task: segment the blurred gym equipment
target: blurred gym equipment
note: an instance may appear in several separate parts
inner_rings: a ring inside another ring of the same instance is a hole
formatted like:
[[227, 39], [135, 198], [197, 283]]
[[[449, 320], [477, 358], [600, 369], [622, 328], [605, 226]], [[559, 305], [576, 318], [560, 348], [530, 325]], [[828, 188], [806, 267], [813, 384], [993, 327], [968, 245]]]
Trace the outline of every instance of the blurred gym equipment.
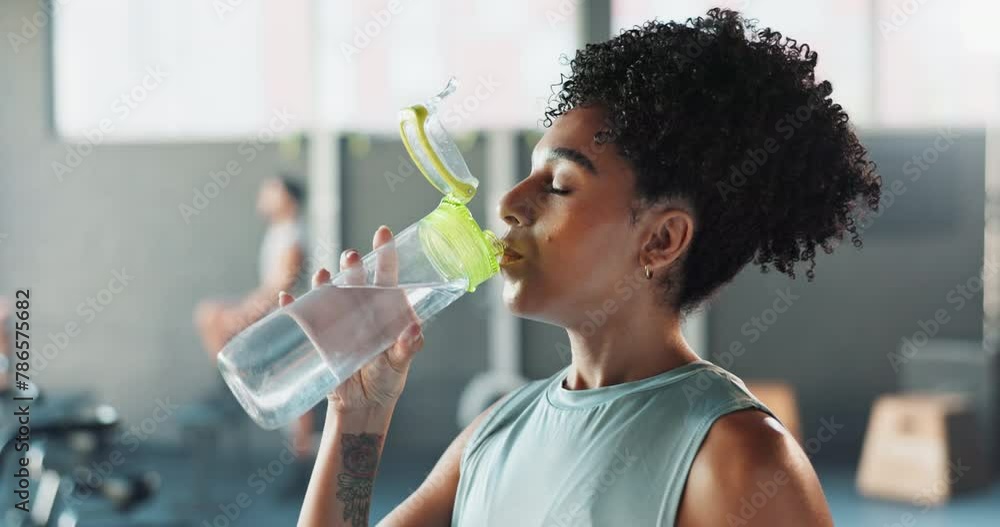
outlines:
[[[43, 395], [32, 382], [26, 390], [14, 390], [10, 377], [9, 361], [5, 360], [0, 365], [0, 413], [12, 416], [21, 402], [13, 397], [30, 398], [30, 433], [27, 442], [16, 443], [20, 424], [14, 419], [7, 419], [0, 423], [0, 470], [6, 475], [0, 499], [0, 525], [7, 527], [69, 527], [142, 525], [128, 517], [128, 513], [146, 504], [159, 488], [159, 476], [156, 472], [119, 468], [121, 454], [113, 443], [121, 424], [117, 411], [113, 407], [98, 403], [88, 394]], [[27, 459], [27, 489], [30, 500], [27, 512], [15, 507], [20, 500], [14, 489], [6, 490], [7, 481], [22, 468], [21, 458]], [[8, 320], [0, 312], [0, 356], [8, 359], [9, 341]], [[163, 527], [178, 524], [171, 521], [166, 523], [148, 524]], [[28, 449], [16, 450], [15, 444], [27, 445]]]
[[932, 339], [903, 364], [900, 371], [900, 387], [901, 392], [958, 393], [967, 397], [977, 417], [979, 435], [986, 446], [985, 453], [995, 477], [998, 459], [995, 452], [1000, 445], [1000, 376], [997, 370], [998, 364], [994, 355], [978, 341], [970, 341], [946, 339]]
[[968, 398], [959, 394], [895, 394], [882, 396], [874, 405], [866, 434], [857, 477], [857, 489], [865, 496], [905, 501], [921, 506], [936, 505], [946, 502], [957, 493], [984, 487], [989, 479], [989, 469], [984, 454], [982, 437], [978, 432], [977, 418]]

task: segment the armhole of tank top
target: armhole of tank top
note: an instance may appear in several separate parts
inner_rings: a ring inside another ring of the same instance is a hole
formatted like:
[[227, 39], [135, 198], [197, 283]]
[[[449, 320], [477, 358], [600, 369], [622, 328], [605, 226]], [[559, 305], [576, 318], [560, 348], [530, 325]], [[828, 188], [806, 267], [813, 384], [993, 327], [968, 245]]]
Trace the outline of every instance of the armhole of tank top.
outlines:
[[[670, 521], [666, 525], [675, 525], [676, 519], [693, 463], [712, 426], [722, 417], [734, 412], [751, 409], [759, 410], [772, 417], [775, 415], [760, 402], [751, 396], [747, 396], [739, 399], [727, 401], [707, 413], [692, 436], [692, 440], [681, 459], [681, 471], [684, 477], [676, 483], [680, 488], [667, 489], [664, 494], [664, 500], [662, 504], [660, 517]], [[669, 497], [675, 495], [679, 497], [673, 506], [673, 510], [667, 511]]]
[[484, 433], [494, 422], [498, 417], [503, 409], [509, 405], [516, 395], [528, 387], [531, 383], [531, 381], [505, 394], [495, 403], [496, 405], [490, 410], [479, 424], [473, 431], [463, 450], [460, 460], [460, 472], [467, 464], [467, 459], [474, 448], [478, 446]]

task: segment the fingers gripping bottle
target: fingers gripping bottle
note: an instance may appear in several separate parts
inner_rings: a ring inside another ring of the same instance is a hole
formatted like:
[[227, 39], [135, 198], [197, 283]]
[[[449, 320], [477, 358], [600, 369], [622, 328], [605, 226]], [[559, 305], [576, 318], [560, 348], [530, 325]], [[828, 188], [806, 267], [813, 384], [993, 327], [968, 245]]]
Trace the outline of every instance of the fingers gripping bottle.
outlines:
[[286, 307], [277, 309], [233, 338], [220, 353], [218, 365], [226, 382], [247, 413], [263, 428], [275, 429], [302, 415], [378, 354], [389, 348], [412, 321], [424, 322], [498, 272], [504, 245], [492, 232], [481, 230], [465, 205], [475, 194], [478, 181], [473, 177], [459, 151], [436, 115], [437, 105], [456, 88], [452, 78], [445, 90], [425, 103], [400, 111], [400, 133], [407, 151], [427, 179], [445, 195], [435, 210], [394, 236], [393, 241], [362, 257], [361, 268], [336, 274], [329, 285], [319, 286]]

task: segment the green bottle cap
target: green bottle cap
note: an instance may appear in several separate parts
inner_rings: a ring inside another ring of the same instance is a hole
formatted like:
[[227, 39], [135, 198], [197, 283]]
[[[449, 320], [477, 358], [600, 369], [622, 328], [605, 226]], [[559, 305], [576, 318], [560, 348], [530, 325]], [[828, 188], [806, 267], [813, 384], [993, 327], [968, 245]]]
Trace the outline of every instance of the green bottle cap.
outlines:
[[427, 255], [438, 271], [449, 280], [468, 279], [467, 291], [474, 292], [477, 286], [499, 272], [499, 260], [505, 249], [503, 242], [491, 231], [481, 229], [466, 206], [450, 196], [445, 196], [437, 208], [421, 220], [418, 230], [420, 239]]

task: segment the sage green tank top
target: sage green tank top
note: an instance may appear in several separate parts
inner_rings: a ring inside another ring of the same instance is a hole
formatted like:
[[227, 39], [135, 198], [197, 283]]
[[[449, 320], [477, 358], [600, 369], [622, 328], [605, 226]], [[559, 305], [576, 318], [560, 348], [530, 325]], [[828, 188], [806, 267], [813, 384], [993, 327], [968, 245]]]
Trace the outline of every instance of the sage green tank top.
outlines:
[[690, 467], [712, 424], [723, 415], [752, 407], [774, 415], [748, 391], [740, 378], [707, 361], [697, 361], [642, 380], [593, 389], [568, 391], [563, 385], [569, 366], [547, 379], [533, 381], [505, 395], [476, 428], [462, 454], [452, 527], [673, 526]]

